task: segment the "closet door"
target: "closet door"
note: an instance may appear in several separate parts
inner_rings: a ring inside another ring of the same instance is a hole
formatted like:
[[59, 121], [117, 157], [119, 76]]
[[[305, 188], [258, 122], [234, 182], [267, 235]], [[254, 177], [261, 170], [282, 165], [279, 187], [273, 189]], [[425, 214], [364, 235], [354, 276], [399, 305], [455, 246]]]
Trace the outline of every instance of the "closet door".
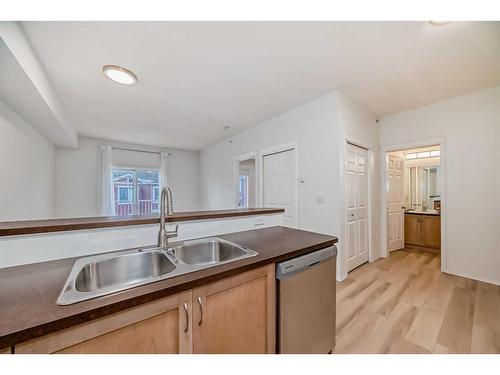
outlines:
[[368, 154], [367, 150], [347, 143], [346, 158], [346, 251], [347, 270], [349, 271], [368, 261], [369, 256], [368, 245], [368, 195], [367, 164]]

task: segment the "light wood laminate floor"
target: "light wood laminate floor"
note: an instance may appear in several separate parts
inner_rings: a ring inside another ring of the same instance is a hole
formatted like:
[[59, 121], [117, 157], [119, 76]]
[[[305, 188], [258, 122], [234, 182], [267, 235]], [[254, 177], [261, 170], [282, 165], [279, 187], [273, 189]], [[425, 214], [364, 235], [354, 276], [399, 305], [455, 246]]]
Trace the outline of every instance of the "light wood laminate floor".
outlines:
[[388, 258], [380, 259], [373, 263], [363, 265], [349, 273], [349, 278], [337, 284], [337, 337], [334, 353], [500, 353], [500, 287], [493, 285], [440, 272], [440, 256], [432, 253], [414, 250], [401, 250], [393, 252]]

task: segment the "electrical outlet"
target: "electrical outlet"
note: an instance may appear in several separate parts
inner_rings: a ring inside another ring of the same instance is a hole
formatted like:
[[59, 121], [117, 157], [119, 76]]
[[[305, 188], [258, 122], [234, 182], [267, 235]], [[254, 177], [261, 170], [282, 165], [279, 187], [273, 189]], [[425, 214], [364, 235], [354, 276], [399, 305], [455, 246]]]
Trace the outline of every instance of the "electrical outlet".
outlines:
[[322, 195], [317, 195], [316, 198], [316, 203], [319, 204], [324, 204], [324, 196]]
[[259, 226], [264, 225], [264, 219], [261, 217], [256, 217], [254, 220], [254, 226]]

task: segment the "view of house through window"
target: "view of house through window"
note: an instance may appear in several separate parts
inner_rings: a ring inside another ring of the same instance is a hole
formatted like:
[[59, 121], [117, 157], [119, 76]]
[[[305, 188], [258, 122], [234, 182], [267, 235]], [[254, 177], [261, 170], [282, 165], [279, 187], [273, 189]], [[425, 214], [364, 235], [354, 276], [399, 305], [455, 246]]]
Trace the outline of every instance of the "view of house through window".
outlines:
[[159, 170], [115, 169], [113, 169], [114, 202], [116, 215], [121, 216], [150, 214], [159, 212]]

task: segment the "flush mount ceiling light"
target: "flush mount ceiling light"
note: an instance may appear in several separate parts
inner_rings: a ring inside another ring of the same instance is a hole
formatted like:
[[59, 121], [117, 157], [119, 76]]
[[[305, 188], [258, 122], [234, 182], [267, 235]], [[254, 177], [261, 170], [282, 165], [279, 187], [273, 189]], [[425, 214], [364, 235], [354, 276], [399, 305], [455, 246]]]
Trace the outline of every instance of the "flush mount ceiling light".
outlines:
[[430, 24], [433, 26], [443, 26], [448, 24], [452, 22], [453, 21], [429, 21], [429, 25]]
[[115, 65], [105, 65], [103, 68], [103, 74], [109, 79], [115, 82], [125, 85], [134, 85], [137, 81], [136, 75], [129, 70], [125, 68]]

